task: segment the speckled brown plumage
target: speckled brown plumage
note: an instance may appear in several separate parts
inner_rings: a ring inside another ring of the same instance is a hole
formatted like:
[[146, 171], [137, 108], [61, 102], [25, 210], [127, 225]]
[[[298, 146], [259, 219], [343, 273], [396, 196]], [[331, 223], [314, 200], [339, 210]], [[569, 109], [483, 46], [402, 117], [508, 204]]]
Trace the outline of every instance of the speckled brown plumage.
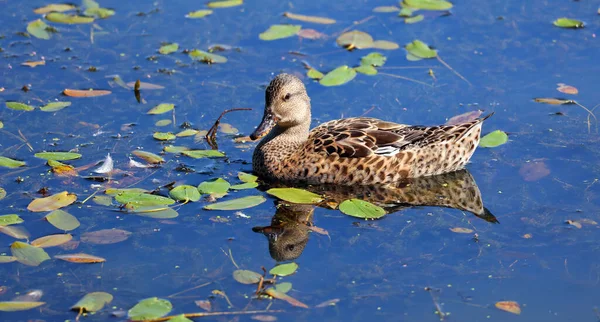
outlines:
[[482, 122], [491, 115], [469, 122], [453, 125], [431, 126], [413, 126], [394, 123], [372, 118], [349, 118], [331, 121], [320, 125], [309, 132], [311, 118], [310, 107], [310, 99], [301, 80], [289, 74], [279, 74], [266, 89], [266, 104], [262, 122], [251, 137], [256, 138], [268, 133], [257, 146], [253, 155], [253, 169], [260, 176], [266, 179], [312, 183], [357, 184], [378, 184], [396, 182], [402, 179], [441, 174], [461, 169], [469, 161], [479, 142]]

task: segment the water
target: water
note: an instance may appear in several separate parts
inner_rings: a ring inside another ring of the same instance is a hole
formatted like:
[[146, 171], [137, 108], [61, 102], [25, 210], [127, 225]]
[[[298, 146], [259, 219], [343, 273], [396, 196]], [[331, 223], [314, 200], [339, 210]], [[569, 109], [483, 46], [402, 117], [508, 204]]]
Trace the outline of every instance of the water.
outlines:
[[[79, 167], [101, 160], [110, 152], [119, 168], [129, 173], [117, 176], [118, 186], [133, 186], [152, 190], [172, 182], [194, 185], [218, 176], [237, 184], [237, 171], [250, 172], [253, 144], [234, 144], [231, 135], [218, 133], [219, 149], [227, 154], [227, 159], [193, 159], [166, 154], [167, 163], [158, 169], [139, 169], [127, 167], [129, 153], [138, 148], [157, 153], [165, 146], [151, 137], [154, 131], [180, 131], [177, 127], [156, 128], [155, 121], [172, 118], [171, 114], [151, 116], [144, 113], [160, 102], [176, 103], [174, 126], [190, 121], [194, 128], [207, 130], [224, 109], [249, 106], [254, 110], [230, 113], [223, 119], [247, 136], [261, 120], [265, 86], [279, 71], [305, 75], [301, 60], [325, 72], [343, 64], [355, 66], [371, 50], [346, 51], [334, 45], [337, 33], [361, 20], [354, 28], [403, 45], [417, 38], [437, 48], [442, 59], [467, 80], [463, 80], [436, 60], [408, 62], [402, 49], [383, 52], [389, 59], [380, 72], [413, 78], [435, 86], [427, 86], [385, 75], [358, 75], [350, 84], [326, 88], [305, 78], [312, 101], [314, 124], [340, 117], [365, 115], [408, 124], [436, 124], [458, 114], [477, 109], [496, 112], [484, 125], [484, 133], [499, 129], [509, 132], [510, 142], [495, 149], [478, 149], [468, 167], [485, 205], [500, 223], [494, 224], [457, 209], [424, 206], [402, 209], [376, 221], [361, 221], [328, 208], [300, 209], [300, 218], [313, 218], [313, 224], [329, 234], [308, 233], [306, 224], [295, 227], [302, 245], [296, 274], [280, 279], [294, 285], [289, 294], [312, 308], [298, 309], [281, 300], [254, 299], [255, 286], [238, 284], [231, 276], [236, 266], [258, 272], [278, 264], [270, 255], [268, 239], [251, 228], [269, 226], [276, 212], [275, 198], [243, 212], [249, 219], [231, 213], [203, 211], [206, 200], [178, 207], [179, 218], [164, 221], [132, 215], [89, 201], [64, 208], [83, 224], [72, 232], [76, 241], [85, 232], [115, 227], [133, 232], [127, 241], [109, 245], [80, 244], [75, 251], [47, 248], [49, 255], [82, 251], [108, 259], [104, 264], [81, 265], [51, 259], [34, 268], [17, 263], [0, 264], [0, 285], [8, 289], [0, 297], [3, 302], [32, 289], [43, 289], [45, 305], [35, 310], [0, 314], [3, 321], [45, 320], [60, 321], [76, 317], [68, 308], [88, 292], [105, 291], [115, 296], [110, 306], [87, 319], [107, 321], [113, 308], [128, 310], [141, 299], [152, 297], [168, 298], [174, 305], [173, 314], [203, 311], [193, 301], [211, 299], [213, 311], [281, 310], [285, 313], [269, 313], [283, 320], [381, 320], [437, 321], [436, 303], [450, 321], [503, 321], [516, 318], [493, 307], [497, 301], [510, 300], [521, 304], [523, 318], [529, 321], [595, 320], [600, 270], [597, 248], [599, 175], [598, 130], [593, 119], [588, 130], [587, 113], [577, 105], [550, 106], [533, 102], [533, 97], [568, 97], [591, 109], [600, 102], [596, 89], [600, 76], [597, 4], [586, 2], [457, 1], [450, 17], [427, 13], [425, 21], [408, 26], [393, 13], [371, 13], [374, 7], [395, 2], [353, 1], [324, 3], [250, 2], [235, 8], [219, 9], [204, 19], [184, 19], [185, 14], [205, 7], [194, 1], [100, 1], [100, 5], [116, 9], [116, 16], [98, 21], [91, 44], [90, 25], [54, 25], [60, 32], [47, 41], [17, 35], [37, 16], [31, 11], [48, 1], [2, 1], [1, 75], [2, 99], [41, 105], [54, 98], [73, 102], [73, 106], [55, 113], [0, 110], [2, 155], [27, 161], [27, 168], [0, 170], [0, 184], [9, 194], [0, 203], [1, 214], [19, 213], [33, 239], [60, 231], [41, 219], [46, 213], [32, 213], [25, 209], [40, 188], [47, 187], [51, 193], [67, 190], [77, 194], [79, 203], [94, 192], [88, 179], [58, 177], [19, 140], [19, 130], [36, 152], [77, 149], [84, 157], [69, 164]], [[158, 55], [161, 42], [178, 42], [181, 49], [206, 49], [213, 44], [226, 44], [240, 49], [218, 53], [228, 58], [228, 63], [208, 65], [193, 62], [184, 54]], [[260, 41], [257, 36], [272, 24], [290, 22], [312, 28], [331, 36], [323, 41], [291, 38], [269, 42]], [[139, 80], [165, 86], [165, 90], [141, 91], [147, 104], [137, 104], [132, 91], [108, 84], [116, 73], [126, 82]], [[66, 98], [59, 94], [64, 88], [84, 88], [112, 89], [112, 95], [98, 98]], [[290, 21], [280, 15], [286, 11], [335, 18], [337, 24], [321, 25]], [[588, 23], [582, 30], [565, 30], [552, 26], [552, 21], [562, 16], [575, 17]], [[536, 162], [544, 164], [551, 173], [541, 178], [527, 177], [522, 167]], [[178, 138], [173, 144], [201, 149], [209, 147], [202, 141], [195, 143], [192, 138]], [[574, 97], [556, 91], [557, 82], [577, 87], [580, 93]], [[0, 234], [0, 252], [8, 254], [14, 238]], [[44, 57], [47, 65], [29, 69], [19, 63]], [[266, 193], [252, 189], [233, 193], [228, 198]], [[173, 171], [181, 162], [197, 171], [189, 174]], [[336, 306], [313, 308], [330, 299], [340, 299]], [[462, 235], [449, 230], [458, 226], [475, 232]], [[226, 293], [233, 307], [222, 296], [212, 294], [215, 289]], [[565, 223], [567, 219], [581, 222], [581, 229]], [[407, 66], [426, 66], [422, 69], [392, 69]], [[23, 92], [20, 87], [30, 84], [31, 91]], [[121, 126], [136, 123], [130, 130]]]

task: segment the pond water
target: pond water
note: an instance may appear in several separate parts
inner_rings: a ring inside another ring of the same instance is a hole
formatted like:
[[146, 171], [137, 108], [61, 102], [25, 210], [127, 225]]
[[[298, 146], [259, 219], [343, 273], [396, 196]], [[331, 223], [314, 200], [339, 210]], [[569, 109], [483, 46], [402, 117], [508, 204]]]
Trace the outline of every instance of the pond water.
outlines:
[[[208, 8], [202, 1], [98, 1], [102, 7], [115, 9], [115, 15], [86, 25], [45, 22], [58, 30], [47, 40], [23, 36], [28, 23], [42, 17], [32, 11], [50, 2], [0, 0], [0, 89], [0, 99], [40, 106], [55, 99], [73, 104], [57, 112], [0, 110], [0, 155], [26, 162], [25, 168], [0, 168], [0, 185], [8, 193], [0, 202], [0, 215], [19, 214], [30, 239], [63, 232], [44, 219], [47, 212], [31, 212], [27, 208], [32, 199], [66, 191], [77, 195], [77, 202], [62, 209], [80, 220], [69, 244], [44, 249], [53, 258], [33, 267], [17, 262], [0, 264], [0, 303], [33, 290], [42, 290], [44, 305], [23, 312], [0, 312], [1, 321], [60, 321], [76, 318], [70, 307], [89, 292], [109, 292], [114, 298], [108, 306], [84, 319], [92, 321], [124, 320], [110, 315], [128, 310], [142, 299], [156, 297], [169, 300], [174, 309], [168, 314], [204, 312], [194, 301], [210, 301], [213, 312], [262, 311], [266, 313], [209, 317], [216, 320], [312, 320], [499, 321], [518, 320], [518, 316], [495, 308], [497, 301], [517, 301], [526, 321], [597, 321], [600, 276], [599, 137], [597, 123], [579, 104], [554, 105], [535, 103], [533, 97], [572, 99], [591, 111], [599, 103], [600, 18], [598, 4], [590, 1], [456, 1], [451, 11], [423, 11], [422, 22], [407, 25], [397, 12], [373, 12], [374, 7], [399, 5], [393, 1], [249, 1], [239, 6], [218, 9], [204, 18], [186, 19], [187, 12]], [[327, 207], [277, 205], [277, 199], [265, 193], [267, 186], [231, 192], [221, 200], [262, 194], [268, 201], [240, 212], [203, 210], [211, 198], [176, 206], [177, 218], [155, 219], [122, 211], [117, 200], [106, 206], [93, 201], [108, 188], [143, 188], [168, 197], [167, 185], [196, 185], [218, 177], [238, 185], [238, 172], [250, 172], [254, 142], [234, 142], [234, 138], [249, 135], [262, 119], [265, 85], [280, 71], [302, 76], [312, 100], [313, 125], [332, 119], [363, 115], [408, 124], [442, 124], [452, 116], [480, 109], [496, 114], [484, 123], [483, 134], [499, 129], [508, 133], [509, 142], [494, 148], [478, 148], [466, 170], [440, 178], [417, 179], [402, 195], [358, 189], [350, 191], [333, 187], [307, 187], [313, 191], [334, 197]], [[216, 141], [226, 158], [192, 158], [167, 152], [163, 156], [167, 162], [156, 168], [129, 167], [134, 149], [160, 154], [167, 145], [210, 150], [202, 135], [167, 142], [153, 139], [154, 131], [179, 133], [184, 122], [196, 130], [208, 130], [224, 110], [240, 107], [253, 109], [226, 114], [221, 121], [236, 127], [238, 134], [218, 132]], [[241, 284], [231, 276], [238, 268], [262, 273], [285, 261], [299, 264], [295, 274], [276, 279], [293, 285], [287, 294], [310, 308], [295, 307], [283, 300], [256, 296], [256, 285]], [[360, 75], [343, 86], [326, 87], [307, 77], [303, 61], [324, 73], [342, 65], [357, 66], [362, 56], [374, 51], [383, 53], [388, 60], [375, 76]], [[404, 201], [403, 207], [387, 207], [389, 215], [369, 222], [342, 214], [334, 204], [354, 196], [380, 204], [388, 197]], [[359, 30], [400, 45], [396, 50], [344, 50], [336, 44], [336, 37], [347, 30]], [[79, 176], [58, 176], [35, 153], [45, 151], [71, 151], [83, 154], [80, 159], [65, 162], [79, 169]], [[325, 34], [320, 40], [293, 36], [269, 42], [257, 36], [273, 24], [298, 24]], [[108, 245], [81, 241], [84, 234], [114, 227], [131, 233], [126, 240]], [[407, 61], [404, 45], [418, 39], [436, 48], [441, 59]], [[183, 50], [205, 49], [221, 43], [226, 63], [207, 64], [192, 60]], [[56, 254], [86, 253], [107, 259], [104, 263], [84, 264], [57, 260]], [[108, 177], [93, 171], [109, 152], [116, 168], [109, 181], [99, 182], [89, 177]], [[81, 98], [62, 96], [63, 89], [110, 89], [107, 96]], [[287, 19], [284, 11], [336, 19], [334, 24], [318, 24]], [[141, 88], [139, 104], [132, 89], [119, 86], [119, 79], [126, 83], [138, 80], [165, 87], [157, 90]], [[570, 29], [555, 27], [552, 22], [561, 16], [584, 20], [586, 28]], [[160, 103], [175, 103], [174, 112], [148, 116], [147, 111]], [[0, 254], [10, 256], [14, 237], [0, 233]], [[179, 43], [179, 50], [167, 55], [157, 53], [162, 43]], [[576, 95], [557, 92], [558, 82], [578, 88]], [[20, 63], [44, 60], [46, 65], [30, 68]], [[468, 192], [468, 204], [455, 199], [460, 192]], [[172, 124], [159, 128], [157, 120], [172, 120]], [[193, 172], [177, 171], [182, 164]], [[476, 205], [480, 199], [487, 211]], [[439, 190], [449, 185], [458, 189]]]

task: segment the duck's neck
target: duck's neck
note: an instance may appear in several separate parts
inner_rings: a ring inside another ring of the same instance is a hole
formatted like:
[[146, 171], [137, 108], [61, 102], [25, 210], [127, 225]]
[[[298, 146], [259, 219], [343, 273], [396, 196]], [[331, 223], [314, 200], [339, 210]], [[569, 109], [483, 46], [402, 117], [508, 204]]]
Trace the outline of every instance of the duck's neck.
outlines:
[[307, 140], [310, 127], [310, 117], [308, 122], [285, 128], [278, 125], [273, 128], [268, 135], [263, 138], [254, 151], [253, 160], [253, 168], [259, 175], [266, 176], [270, 176], [275, 175], [283, 169], [290, 160], [290, 156], [295, 152], [299, 150], [300, 146]]

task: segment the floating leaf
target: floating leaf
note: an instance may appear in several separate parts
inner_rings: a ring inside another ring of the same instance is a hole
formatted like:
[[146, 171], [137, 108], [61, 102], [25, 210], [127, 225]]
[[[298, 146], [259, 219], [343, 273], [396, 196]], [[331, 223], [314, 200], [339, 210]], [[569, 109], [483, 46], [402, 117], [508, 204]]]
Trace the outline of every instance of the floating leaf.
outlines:
[[317, 70], [313, 68], [310, 68], [307, 73], [307, 76], [312, 79], [322, 79], [324, 76], [324, 74]]
[[370, 48], [373, 46], [374, 41], [371, 35], [361, 31], [354, 30], [354, 31], [345, 32], [337, 38], [336, 43], [340, 46], [345, 48], [351, 50], [355, 48], [359, 49]]
[[101, 263], [107, 261], [104, 258], [96, 256], [83, 253], [78, 253], [74, 254], [63, 254], [54, 256], [55, 258], [63, 260], [68, 262], [77, 263], [89, 264], [94, 263]]
[[305, 304], [286, 294], [279, 291], [274, 288], [268, 288], [265, 292], [265, 293], [274, 298], [278, 299], [283, 300], [294, 306], [303, 308], [307, 308], [309, 307]]
[[36, 247], [45, 248], [57, 246], [64, 244], [72, 240], [72, 235], [70, 234], [52, 234], [54, 235], [50, 235], [38, 238], [31, 242], [31, 245]]
[[5, 263], [9, 263], [17, 261], [17, 258], [13, 256], [10, 256], [0, 255], [0, 264]]
[[495, 306], [499, 309], [508, 312], [519, 315], [521, 313], [521, 309], [518, 303], [514, 301], [498, 301], [500, 302], [496, 302]]
[[146, 190], [141, 188], [127, 188], [121, 189], [109, 188], [105, 190], [105, 193], [108, 195], [114, 196], [119, 194], [138, 193], [145, 193], [150, 192]]
[[52, 212], [44, 217], [48, 222], [57, 228], [61, 230], [68, 231], [73, 230], [80, 226], [80, 223], [77, 218], [67, 212], [59, 209]]
[[71, 307], [71, 310], [86, 312], [95, 312], [101, 310], [105, 305], [110, 303], [113, 299], [113, 296], [111, 294], [104, 292], [93, 292], [87, 294]]
[[321, 308], [329, 306], [335, 306], [339, 301], [340, 303], [340, 299], [336, 299], [338, 298], [334, 299], [333, 299], [325, 301], [315, 306], [317, 308]]
[[169, 313], [172, 309], [172, 304], [167, 300], [154, 297], [145, 299], [139, 302], [132, 308], [128, 312], [128, 317], [130, 320], [137, 321], [155, 319], [162, 317]]
[[454, 125], [473, 121], [479, 117], [483, 112], [480, 110], [474, 110], [476, 111], [472, 111], [457, 115], [449, 119], [445, 124], [446, 125]]
[[255, 284], [259, 283], [262, 277], [263, 276], [255, 272], [248, 270], [237, 270], [233, 272], [233, 278], [240, 283], [245, 284]]
[[372, 66], [379, 67], [384, 65], [387, 59], [383, 54], [377, 52], [373, 52], [366, 55], [361, 58], [361, 65], [367, 65]]
[[337, 86], [342, 85], [354, 79], [356, 75], [356, 71], [352, 68], [351, 68], [346, 65], [337, 68], [326, 74], [319, 82], [322, 86]]
[[93, 17], [101, 19], [104, 19], [112, 16], [116, 13], [113, 9], [103, 8], [97, 7], [99, 8], [89, 8], [84, 11], [84, 15]]
[[560, 92], [567, 94], [575, 95], [578, 94], [578, 89], [572, 86], [564, 84], [565, 83], [558, 83], [557, 86], [557, 90]]
[[269, 274], [273, 275], [282, 276], [287, 276], [292, 274], [295, 273], [298, 268], [298, 264], [297, 264], [293, 262], [292, 263], [282, 264], [276, 266], [269, 271]]
[[213, 12], [214, 11], [205, 9], [206, 10], [199, 10], [191, 12], [190, 12], [184, 17], [189, 18], [202, 18], [213, 13]]
[[200, 193], [205, 194], [222, 194], [227, 192], [230, 186], [229, 182], [221, 178], [218, 178], [212, 181], [207, 181], [203, 182], [199, 185], [197, 189]]
[[288, 24], [282, 25], [277, 24], [271, 26], [265, 31], [258, 36], [262, 40], [268, 41], [286, 38], [291, 37], [297, 34], [301, 29], [301, 25], [292, 25]]
[[176, 138], [176, 137], [173, 133], [169, 132], [154, 132], [153, 137], [155, 139], [161, 141], [166, 141], [175, 140]]
[[103, 96], [111, 94], [111, 91], [105, 90], [96, 90], [92, 89], [86, 90], [65, 89], [64, 91], [63, 89], [63, 94], [70, 97], [94, 97]]
[[147, 162], [153, 164], [158, 164], [163, 163], [166, 161], [162, 157], [153, 153], [145, 151], [139, 150], [135, 150], [131, 153], [143, 159]]
[[45, 22], [40, 19], [30, 22], [27, 26], [27, 32], [37, 38], [46, 40], [50, 39], [50, 34], [47, 30], [48, 26]]
[[219, 125], [219, 129], [221, 133], [230, 134], [235, 134], [239, 133], [239, 130], [228, 123], [220, 123]]
[[48, 197], [42, 198], [37, 198], [30, 202], [27, 209], [33, 212], [52, 211], [69, 205], [76, 201], [77, 197], [75, 194], [71, 194], [66, 191], [64, 191]]
[[174, 104], [166, 103], [162, 103], [154, 107], [147, 112], [147, 114], [155, 114], [153, 115], [162, 114], [168, 112], [174, 109], [175, 105]]
[[405, 23], [407, 24], [411, 24], [419, 22], [423, 20], [424, 19], [424, 15], [420, 14], [412, 17], [409, 17], [405, 18]]
[[49, 255], [42, 249], [22, 242], [16, 241], [11, 244], [11, 251], [13, 256], [17, 258], [20, 263], [30, 266], [39, 266], [43, 262], [50, 259]]
[[125, 241], [130, 237], [132, 233], [126, 230], [118, 229], [105, 229], [97, 231], [86, 232], [81, 235], [81, 241], [85, 243], [100, 245], [114, 244]]
[[68, 152], [39, 152], [41, 153], [36, 153], [34, 156], [38, 158], [47, 160], [60, 161], [73, 160], [78, 159], [82, 157], [82, 155], [78, 153]]
[[181, 185], [176, 187], [169, 191], [169, 195], [174, 199], [180, 201], [188, 202], [189, 201], [195, 202], [199, 200], [201, 196], [197, 188], [193, 186], [189, 185]]
[[4, 199], [6, 197], [7, 193], [5, 189], [1, 187], [0, 188], [0, 200]]
[[396, 12], [400, 11], [400, 8], [399, 8], [395, 6], [378, 6], [373, 9], [373, 12], [383, 13]]
[[553, 22], [554, 25], [559, 27], [566, 28], [583, 28], [585, 24], [581, 21], [575, 19], [565, 18], [559, 18]]
[[539, 180], [545, 177], [550, 174], [550, 171], [546, 165], [543, 161], [535, 161], [526, 163], [520, 168], [519, 173], [522, 178], [526, 181], [531, 182]]
[[108, 196], [94, 196], [92, 199], [96, 204], [106, 206], [111, 206], [112, 204], [112, 197]]
[[10, 214], [8, 215], [1, 215], [0, 218], [0, 226], [6, 226], [23, 223], [25, 221], [17, 215], [15, 214]]
[[379, 72], [373, 66], [369, 65], [360, 65], [362, 66], [355, 67], [354, 70], [359, 73], [361, 73], [367, 75], [375, 75]]
[[399, 46], [397, 43], [389, 41], [383, 40], [377, 40], [373, 42], [372, 47], [372, 48], [386, 50], [394, 50], [399, 48]]
[[7, 101], [9, 102], [5, 102], [7, 108], [20, 111], [31, 111], [35, 110], [35, 107], [23, 103], [11, 101]]
[[22, 66], [26, 66], [34, 68], [34, 67], [42, 65], [42, 66], [45, 65], [46, 61], [44, 60], [40, 60], [42, 61], [27, 61], [23, 63], [21, 63]]
[[176, 134], [176, 137], [187, 137], [196, 135], [200, 131], [193, 129], [186, 129]]
[[246, 183], [256, 182], [258, 179], [258, 177], [254, 175], [243, 172], [238, 172], [238, 175], [237, 175], [240, 180]]
[[94, 22], [94, 18], [92, 17], [81, 16], [65, 14], [60, 12], [50, 12], [44, 17], [48, 20], [56, 23], [73, 24], [85, 24]]
[[177, 51], [179, 48], [179, 47], [178, 43], [170, 43], [172, 44], [167, 44], [160, 47], [159, 49], [159, 53], [165, 55], [167, 55]]
[[292, 283], [288, 282], [284, 282], [282, 283], [278, 283], [275, 285], [275, 289], [280, 292], [283, 293], [288, 293], [292, 288]]
[[190, 51], [188, 55], [192, 58], [192, 59], [201, 61], [209, 64], [218, 63], [223, 63], [227, 62], [227, 58], [226, 57], [196, 49]]
[[180, 314], [175, 316], [174, 316], [169, 319], [168, 322], [194, 322], [193, 320], [189, 319], [184, 315], [186, 314]]
[[539, 103], [543, 103], [553, 105], [576, 104], [575, 103], [575, 101], [571, 100], [562, 99], [552, 98], [534, 98], [534, 101]]
[[3, 167], [12, 168], [16, 168], [21, 167], [26, 165], [26, 163], [22, 161], [16, 160], [9, 158], [1, 156], [0, 157], [0, 166]]
[[20, 226], [0, 226], [0, 233], [3, 233], [7, 235], [16, 239], [29, 239], [30, 235], [24, 227]]
[[177, 154], [181, 153], [185, 151], [189, 151], [191, 149], [188, 147], [182, 146], [178, 146], [168, 145], [170, 146], [165, 146], [163, 149], [164, 152], [171, 153], [177, 153]]
[[8, 312], [21, 311], [32, 309], [40, 306], [45, 304], [45, 302], [27, 301], [7, 301], [3, 302], [0, 302], [0, 311]]
[[406, 45], [406, 49], [408, 53], [409, 54], [415, 57], [423, 59], [429, 58], [433, 58], [437, 57], [437, 51], [432, 49], [426, 44], [423, 42], [419, 40], [414, 40], [414, 41]]
[[249, 196], [241, 198], [211, 204], [204, 207], [204, 209], [209, 210], [239, 210], [253, 207], [259, 205], [267, 200], [262, 196]]
[[506, 133], [502, 131], [498, 130], [496, 130], [482, 137], [479, 143], [479, 147], [490, 148], [499, 146], [506, 143], [508, 141], [508, 137]]
[[190, 150], [188, 151], [182, 151], [181, 153], [187, 156], [197, 159], [197, 158], [212, 157], [222, 157], [226, 156], [222, 153], [216, 150]]
[[222, 1], [215, 1], [207, 3], [207, 6], [210, 8], [222, 8], [238, 6], [242, 4], [243, 4], [243, 0], [226, 0]]
[[46, 112], [55, 112], [62, 109], [67, 107], [71, 105], [73, 103], [69, 102], [62, 102], [58, 101], [60, 102], [52, 102], [40, 107], [40, 110]]
[[377, 219], [383, 217], [386, 213], [384, 209], [369, 202], [358, 199], [350, 199], [342, 202], [339, 206], [339, 210], [343, 213], [350, 216], [367, 219]]
[[[153, 84], [145, 82], [139, 82], [139, 85], [138, 90], [157, 90], [164, 89], [165, 87], [161, 85]], [[137, 81], [135, 82], [130, 82], [126, 83], [127, 87], [134, 89], [136, 86]]]
[[283, 15], [288, 18], [301, 21], [322, 24], [332, 24], [336, 22], [336, 20], [328, 18], [323, 17], [311, 16], [296, 14], [288, 12], [285, 12]]
[[44, 14], [52, 12], [63, 12], [72, 10], [76, 9], [76, 5], [68, 4], [64, 3], [66, 4], [50, 4], [43, 7], [36, 8], [33, 13], [40, 14]]
[[321, 196], [306, 190], [297, 188], [272, 188], [266, 191], [267, 193], [285, 201], [300, 204], [315, 204], [321, 202], [322, 200]]
[[172, 121], [168, 119], [162, 119], [164, 120], [160, 120], [155, 123], [155, 126], [161, 127], [169, 125], [173, 122]]
[[179, 214], [174, 209], [166, 207], [160, 207], [156, 206], [152, 207], [147, 207], [133, 206], [130, 204], [126, 204], [125, 208], [133, 212], [137, 215], [149, 218], [158, 219], [170, 219], [178, 217]]
[[573, 220], [566, 220], [565, 223], [574, 227], [578, 229], [581, 229], [582, 228], [582, 224], [580, 222]]
[[472, 229], [460, 227], [454, 227], [449, 229], [455, 233], [469, 234], [475, 232]]
[[317, 31], [313, 29], [301, 29], [297, 34], [298, 37], [309, 39], [318, 39], [325, 38], [328, 36], [327, 35]]
[[234, 185], [231, 186], [230, 189], [237, 190], [250, 189], [258, 187], [258, 183], [254, 182], [250, 182], [246, 183]]
[[442, 0], [403, 0], [402, 4], [416, 9], [431, 10], [448, 10], [453, 7], [452, 3]]
[[146, 193], [132, 192], [123, 192], [125, 193], [120, 193], [115, 196], [115, 200], [120, 203], [125, 204], [130, 204], [132, 203], [139, 206], [164, 206], [173, 204], [176, 202], [172, 199], [161, 196]]

